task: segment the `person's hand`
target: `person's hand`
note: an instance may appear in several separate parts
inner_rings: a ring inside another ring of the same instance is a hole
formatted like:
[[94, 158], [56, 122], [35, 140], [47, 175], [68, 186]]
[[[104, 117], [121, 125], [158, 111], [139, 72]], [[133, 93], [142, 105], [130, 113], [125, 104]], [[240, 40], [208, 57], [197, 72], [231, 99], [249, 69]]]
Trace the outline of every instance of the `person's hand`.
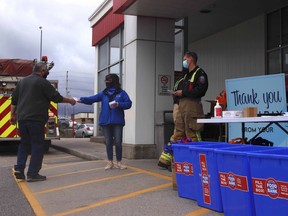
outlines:
[[74, 98], [70, 98], [70, 104], [74, 106], [76, 104], [76, 100]]
[[181, 97], [182, 95], [182, 90], [178, 90], [174, 92], [173, 95], [177, 97]]
[[10, 124], [15, 125], [17, 122], [16, 114], [11, 114], [10, 120]]

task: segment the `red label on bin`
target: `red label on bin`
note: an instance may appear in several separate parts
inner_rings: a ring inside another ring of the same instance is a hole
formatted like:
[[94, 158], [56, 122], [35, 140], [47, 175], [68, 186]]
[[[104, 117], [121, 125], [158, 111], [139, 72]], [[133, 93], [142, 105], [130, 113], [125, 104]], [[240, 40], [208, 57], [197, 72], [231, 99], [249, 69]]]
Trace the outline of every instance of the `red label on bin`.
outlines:
[[179, 162], [175, 162], [175, 173], [182, 174], [184, 174], [188, 176], [190, 175], [194, 175], [193, 166], [193, 165], [187, 162], [183, 162], [181, 163]]
[[278, 181], [272, 178], [264, 179], [256, 178], [252, 178], [252, 183], [254, 195], [255, 194], [267, 196], [268, 196], [273, 199], [279, 198], [288, 200], [288, 182], [286, 182]]
[[203, 193], [204, 203], [209, 204], [211, 204], [210, 187], [210, 181], [208, 173], [208, 169], [207, 165], [206, 156], [205, 154], [199, 154], [199, 158], [201, 174], [202, 185]]
[[248, 192], [248, 183], [247, 176], [243, 176], [237, 175], [231, 172], [226, 173], [220, 172], [219, 171], [219, 175], [220, 185], [224, 187], [228, 187], [233, 190], [239, 190], [243, 191]]

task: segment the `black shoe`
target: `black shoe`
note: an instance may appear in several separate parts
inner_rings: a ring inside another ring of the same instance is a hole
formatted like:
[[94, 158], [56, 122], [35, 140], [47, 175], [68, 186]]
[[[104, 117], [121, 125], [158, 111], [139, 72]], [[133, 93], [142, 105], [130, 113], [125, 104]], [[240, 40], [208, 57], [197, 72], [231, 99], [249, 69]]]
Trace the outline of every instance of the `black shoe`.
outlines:
[[46, 176], [43, 176], [39, 174], [38, 174], [31, 176], [27, 176], [27, 182], [31, 182], [44, 181], [47, 179]]
[[18, 170], [14, 169], [14, 175], [16, 178], [17, 179], [21, 180], [25, 180], [25, 177], [24, 170]]

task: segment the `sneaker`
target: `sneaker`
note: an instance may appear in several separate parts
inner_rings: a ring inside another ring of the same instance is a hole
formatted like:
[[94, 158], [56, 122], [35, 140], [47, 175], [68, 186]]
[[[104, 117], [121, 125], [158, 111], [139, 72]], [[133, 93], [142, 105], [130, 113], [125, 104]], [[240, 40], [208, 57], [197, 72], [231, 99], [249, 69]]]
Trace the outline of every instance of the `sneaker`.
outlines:
[[47, 179], [46, 176], [43, 176], [39, 174], [37, 174], [33, 176], [27, 176], [27, 182], [31, 182], [44, 181]]
[[111, 161], [110, 160], [106, 166], [105, 165], [105, 170], [112, 169], [114, 166], [113, 162]]
[[121, 162], [117, 162], [117, 164], [115, 164], [115, 168], [123, 170], [121, 169], [127, 169], [127, 166], [123, 165]]
[[24, 170], [18, 170], [14, 169], [14, 175], [16, 178], [17, 179], [21, 180], [25, 180], [25, 177]]

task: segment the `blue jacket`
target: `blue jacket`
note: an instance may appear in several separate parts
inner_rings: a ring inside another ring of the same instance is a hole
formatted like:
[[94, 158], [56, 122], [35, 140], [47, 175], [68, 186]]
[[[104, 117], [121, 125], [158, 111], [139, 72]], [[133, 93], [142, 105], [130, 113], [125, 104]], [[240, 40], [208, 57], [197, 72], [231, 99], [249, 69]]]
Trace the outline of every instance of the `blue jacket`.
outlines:
[[[115, 94], [109, 98], [109, 96], [107, 93], [107, 89], [106, 89], [93, 96], [87, 97], [80, 97], [80, 99], [81, 103], [88, 104], [90, 105], [96, 102], [100, 102], [101, 100], [101, 110], [99, 118], [99, 126], [113, 124], [125, 125], [125, 117], [124, 110], [131, 108], [132, 104], [132, 102], [129, 97], [127, 93], [123, 90], [121, 89], [117, 90]], [[119, 103], [119, 106], [113, 109], [110, 108], [109, 103], [109, 102], [114, 100]]]

